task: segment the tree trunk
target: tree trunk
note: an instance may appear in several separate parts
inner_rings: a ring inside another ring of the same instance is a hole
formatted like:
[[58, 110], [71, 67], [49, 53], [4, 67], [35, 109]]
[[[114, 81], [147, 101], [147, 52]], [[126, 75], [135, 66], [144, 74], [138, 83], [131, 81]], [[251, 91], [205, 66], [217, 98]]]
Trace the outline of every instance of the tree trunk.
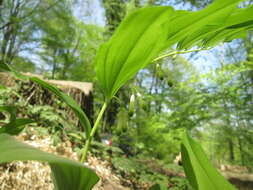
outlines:
[[235, 158], [234, 157], [234, 146], [231, 138], [228, 138], [228, 142], [229, 154], [229, 158], [231, 162], [233, 162]]
[[[13, 50], [15, 45], [17, 34], [19, 27], [18, 23], [15, 20], [14, 22], [14, 18], [17, 19], [19, 15], [21, 3], [21, 1], [17, 1], [16, 3], [13, 2], [10, 12], [8, 23], [13, 23], [11, 24], [10, 24], [3, 29], [3, 38], [1, 48], [1, 56], [0, 61], [7, 64], [11, 64], [11, 62], [12, 58], [16, 55], [13, 55], [14, 51]], [[1, 3], [0, 5], [1, 7]], [[3, 4], [3, 1], [2, 2]]]
[[241, 165], [243, 165], [244, 167], [245, 163], [244, 154], [242, 143], [242, 141], [238, 136], [238, 143], [240, 152], [241, 160]]
[[124, 17], [126, 13], [126, 9], [125, 4], [123, 0], [103, 0], [103, 4], [105, 9], [105, 17], [106, 15], [107, 24], [109, 35], [111, 35], [115, 30], [118, 26]]

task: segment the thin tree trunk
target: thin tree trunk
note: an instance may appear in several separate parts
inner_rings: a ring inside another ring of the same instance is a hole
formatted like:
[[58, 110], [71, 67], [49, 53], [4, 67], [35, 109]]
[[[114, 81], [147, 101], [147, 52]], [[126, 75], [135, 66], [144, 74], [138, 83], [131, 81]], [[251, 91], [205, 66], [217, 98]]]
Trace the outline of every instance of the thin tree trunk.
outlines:
[[238, 143], [240, 152], [241, 160], [241, 165], [243, 165], [244, 167], [245, 163], [244, 154], [242, 143], [242, 141], [238, 136]]
[[[8, 58], [13, 57], [11, 58], [15, 57], [12, 55], [13, 49], [15, 45], [16, 38], [18, 27], [17, 23], [14, 23], [14, 24], [6, 26], [6, 28], [3, 32], [3, 37], [1, 49], [1, 62], [3, 62], [9, 64], [11, 63], [11, 59]], [[9, 21], [7, 22], [11, 23], [13, 22], [13, 18], [17, 18], [19, 14], [20, 9], [21, 1], [17, 1], [16, 4], [14, 0], [12, 6], [10, 10]]]
[[54, 53], [53, 65], [51, 78], [54, 79], [55, 79], [55, 75], [57, 67], [57, 62], [56, 58], [57, 54], [57, 50], [55, 50]]
[[229, 158], [232, 163], [235, 159], [234, 154], [234, 146], [233, 142], [231, 138], [228, 138], [228, 142], [229, 154]]

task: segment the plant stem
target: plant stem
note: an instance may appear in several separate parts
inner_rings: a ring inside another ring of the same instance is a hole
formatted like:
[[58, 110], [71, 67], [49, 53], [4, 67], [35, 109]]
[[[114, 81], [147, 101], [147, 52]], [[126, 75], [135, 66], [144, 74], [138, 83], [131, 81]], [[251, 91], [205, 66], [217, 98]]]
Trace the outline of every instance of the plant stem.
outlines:
[[179, 54], [183, 54], [192, 52], [196, 52], [204, 50], [208, 50], [211, 48], [207, 48], [205, 49], [201, 48], [201, 49], [188, 50], [182, 51], [174, 51], [160, 56], [152, 60], [152, 62], [156, 62], [157, 61], [165, 58], [171, 56]]
[[86, 161], [87, 157], [87, 154], [92, 140], [94, 135], [95, 135], [97, 129], [99, 125], [99, 121], [100, 122], [105, 111], [107, 106], [107, 104], [105, 101], [104, 103], [95, 122], [93, 127], [86, 141], [82, 156], [81, 161], [82, 163]]

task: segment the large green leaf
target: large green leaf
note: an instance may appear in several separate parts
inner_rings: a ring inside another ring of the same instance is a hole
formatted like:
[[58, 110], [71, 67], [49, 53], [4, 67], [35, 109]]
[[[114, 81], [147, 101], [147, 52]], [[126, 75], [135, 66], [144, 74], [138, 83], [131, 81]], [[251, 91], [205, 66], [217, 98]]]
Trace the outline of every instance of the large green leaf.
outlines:
[[96, 71], [99, 82], [105, 94], [107, 100], [110, 100], [121, 86], [141, 69], [147, 65], [161, 50], [164, 46], [164, 43], [168, 35], [166, 28], [162, 25], [170, 16], [174, 12], [172, 8], [168, 7], [151, 7], [147, 8], [144, 8], [134, 12], [127, 17], [120, 25], [110, 40], [105, 44], [101, 46], [97, 54], [96, 67]]
[[198, 41], [203, 39], [205, 34], [212, 32], [218, 28], [224, 26], [227, 20], [236, 8], [236, 5], [242, 0], [217, 0], [206, 8], [196, 12], [176, 11], [173, 17], [169, 18], [166, 24], [168, 27], [169, 32], [168, 36], [167, 45], [170, 46], [177, 44], [180, 49], [187, 48], [191, 47], [191, 46], [196, 44]]
[[72, 109], [79, 119], [82, 126], [86, 131], [86, 136], [88, 136], [89, 135], [91, 130], [91, 126], [89, 121], [85, 113], [84, 112], [76, 102], [75, 100], [66, 94], [61, 91], [57, 88], [50, 84], [36, 77], [29, 77], [31, 81], [32, 81], [38, 84], [44, 88], [48, 90], [54, 94], [58, 97], [64, 102]]
[[253, 7], [244, 8], [244, 9], [235, 7], [241, 0], [227, 0], [225, 1], [219, 0], [216, 1], [208, 7], [200, 11], [196, 12], [178, 12], [175, 17], [169, 20], [167, 24], [169, 30], [169, 34], [167, 44], [169, 47], [177, 43], [179, 49], [186, 49], [191, 47], [195, 45], [204, 46], [212, 46], [216, 44], [221, 41], [228, 41], [240, 37], [241, 34], [246, 34], [246, 31], [252, 29], [253, 23], [253, 13], [252, 15]]
[[253, 28], [253, 13], [252, 15], [253, 10], [253, 6], [251, 6], [247, 8], [239, 9], [237, 8], [227, 19], [224, 25], [225, 26], [220, 27], [216, 30], [211, 33], [205, 35], [205, 38], [203, 38], [203, 45], [206, 46], [212, 46], [216, 44], [218, 42], [222, 40], [223, 41], [230, 41], [234, 39], [239, 38], [246, 36], [247, 31], [252, 30]]
[[97, 55], [96, 66], [97, 76], [100, 84], [105, 94], [107, 100], [111, 99], [122, 85], [144, 67], [156, 56], [163, 50], [170, 48], [177, 43], [178, 49], [188, 49], [196, 45], [206, 47], [213, 46], [222, 41], [228, 41], [245, 35], [247, 31], [253, 29], [253, 6], [243, 9], [236, 6], [243, 0], [217, 0], [206, 8], [202, 10], [194, 12], [184, 11], [175, 11], [169, 7], [155, 7], [143, 8], [129, 15], [120, 25], [110, 40], [100, 47]]
[[183, 142], [181, 146], [182, 159], [184, 170], [188, 179], [190, 183], [194, 189], [199, 190], [235, 190], [236, 188], [231, 185], [211, 164], [200, 145], [195, 141], [186, 133], [183, 138]]
[[19, 142], [12, 137], [6, 134], [0, 134], [0, 163], [5, 163], [15, 161], [19, 161], [34, 160], [49, 163], [52, 171], [54, 184], [55, 186], [55, 190], [91, 190], [93, 186], [97, 183], [99, 179], [97, 175], [91, 170], [86, 167], [80, 163], [76, 162], [57, 156], [39, 150], [23, 143]]

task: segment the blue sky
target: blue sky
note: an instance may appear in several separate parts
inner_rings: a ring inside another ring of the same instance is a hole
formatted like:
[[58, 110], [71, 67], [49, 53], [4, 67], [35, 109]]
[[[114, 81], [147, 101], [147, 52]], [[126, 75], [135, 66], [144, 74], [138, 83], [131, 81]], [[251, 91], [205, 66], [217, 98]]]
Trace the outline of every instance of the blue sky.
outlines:
[[103, 8], [100, 0], [82, 0], [80, 6], [75, 8], [75, 16], [80, 19], [84, 21], [86, 23], [94, 24], [102, 26], [105, 26], [105, 22], [104, 10]]

